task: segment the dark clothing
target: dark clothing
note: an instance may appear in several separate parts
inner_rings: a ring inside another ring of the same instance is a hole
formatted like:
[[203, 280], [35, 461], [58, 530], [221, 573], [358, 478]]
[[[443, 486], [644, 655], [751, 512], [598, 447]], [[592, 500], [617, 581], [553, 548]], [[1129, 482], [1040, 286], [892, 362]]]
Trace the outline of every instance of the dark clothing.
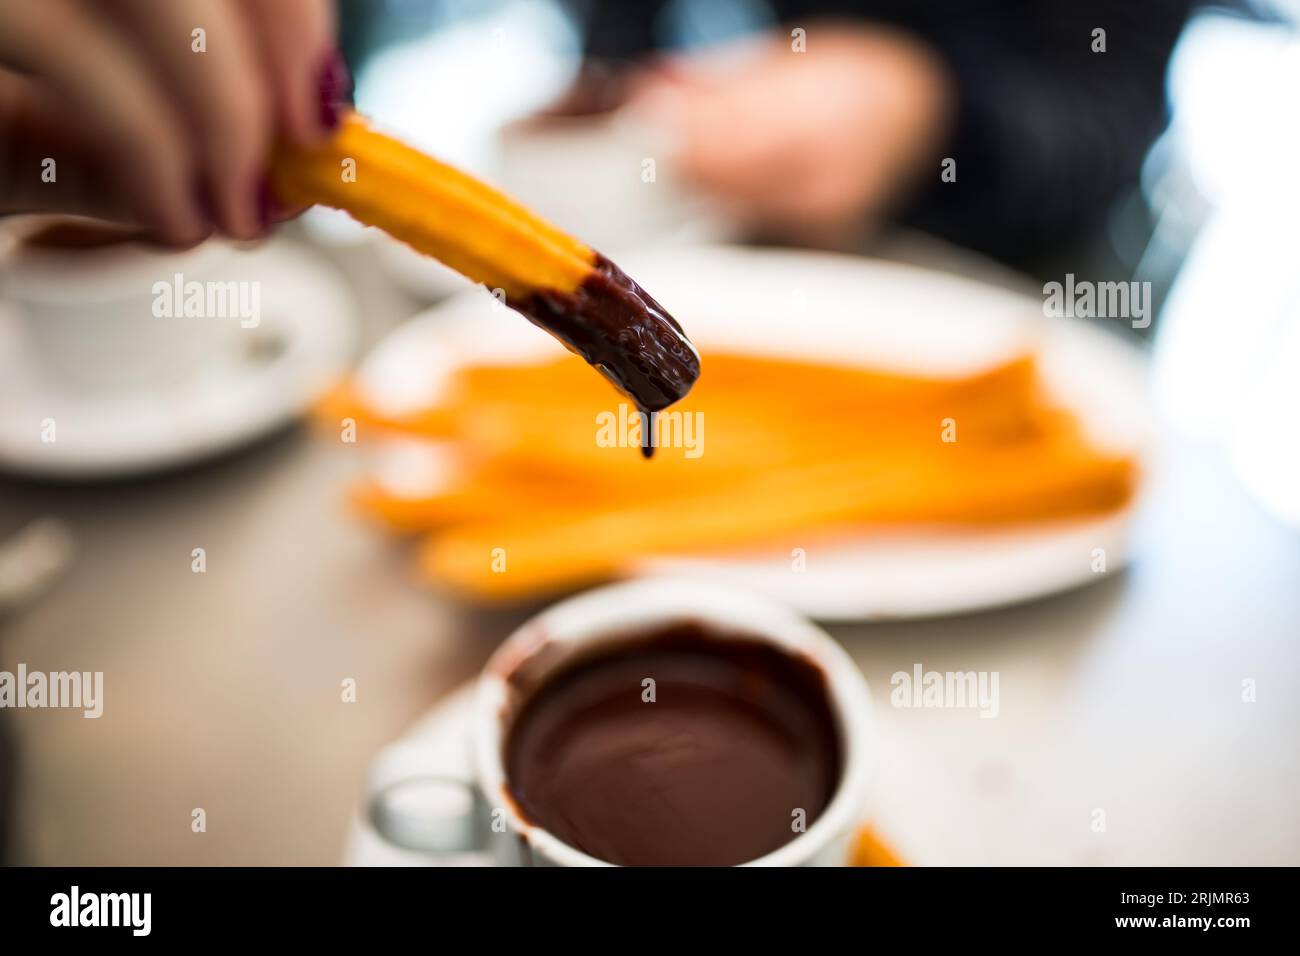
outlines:
[[[958, 83], [958, 109], [954, 131], [940, 155], [956, 159], [956, 183], [941, 183], [937, 161], [932, 180], [901, 217], [904, 221], [967, 246], [1014, 261], [1098, 226], [1116, 197], [1137, 181], [1142, 157], [1166, 121], [1164, 77], [1169, 56], [1194, 0], [1000, 0], [901, 0], [818, 2], [814, 0], [775, 0], [770, 5], [782, 26], [807, 28], [808, 52], [814, 52], [818, 29], [835, 29], [822, 21], [856, 19], [898, 26], [925, 40], [947, 61]], [[597, 59], [632, 59], [652, 49], [663, 4], [657, 0], [597, 0], [586, 3], [588, 54]], [[1093, 30], [1105, 29], [1105, 52], [1093, 52]]]

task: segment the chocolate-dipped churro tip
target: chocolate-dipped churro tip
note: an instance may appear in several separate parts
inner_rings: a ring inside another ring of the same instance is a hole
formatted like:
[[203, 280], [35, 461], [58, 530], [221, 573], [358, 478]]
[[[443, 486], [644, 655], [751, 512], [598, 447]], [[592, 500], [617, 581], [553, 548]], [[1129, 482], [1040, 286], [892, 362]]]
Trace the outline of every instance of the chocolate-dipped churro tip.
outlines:
[[699, 375], [699, 356], [676, 320], [650, 295], [609, 260], [484, 183], [374, 129], [356, 113], [346, 116], [337, 134], [324, 145], [307, 150], [281, 145], [271, 166], [275, 196], [287, 205], [321, 204], [345, 210], [362, 223], [376, 227], [504, 296], [507, 302], [596, 368], [644, 412], [642, 450], [648, 457], [653, 449], [653, 414], [685, 396]]
[[572, 292], [540, 290], [523, 302], [511, 303], [521, 312], [553, 334], [602, 373], [617, 388], [633, 400], [642, 412], [656, 412], [684, 398], [700, 374], [699, 355], [674, 318], [652, 297], [615, 264], [598, 253], [592, 273]]

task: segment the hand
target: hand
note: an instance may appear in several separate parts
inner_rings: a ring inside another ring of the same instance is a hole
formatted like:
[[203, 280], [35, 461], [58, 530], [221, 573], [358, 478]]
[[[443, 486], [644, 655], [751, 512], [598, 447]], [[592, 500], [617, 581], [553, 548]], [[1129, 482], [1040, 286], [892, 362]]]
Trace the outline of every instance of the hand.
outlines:
[[[306, 145], [321, 140], [338, 119], [333, 104], [348, 82], [337, 52], [330, 0], [0, 0], [0, 212], [57, 212], [81, 214], [140, 227], [167, 244], [188, 245], [214, 230], [245, 239], [264, 233], [273, 212], [263, 176], [274, 137], [285, 136]], [[194, 50], [193, 30], [203, 29], [206, 52]], [[53, 183], [42, 180], [47, 158], [55, 160]]]
[[750, 55], [726, 60], [676, 61], [640, 80], [630, 105], [672, 129], [681, 145], [677, 161], [686, 176], [730, 210], [734, 218], [754, 230], [817, 244], [841, 244], [903, 199], [918, 175], [928, 170], [939, 176], [938, 151], [951, 119], [951, 81], [940, 58], [916, 38], [884, 29], [831, 24], [809, 26], [805, 53], [793, 52], [789, 36], [766, 40]]

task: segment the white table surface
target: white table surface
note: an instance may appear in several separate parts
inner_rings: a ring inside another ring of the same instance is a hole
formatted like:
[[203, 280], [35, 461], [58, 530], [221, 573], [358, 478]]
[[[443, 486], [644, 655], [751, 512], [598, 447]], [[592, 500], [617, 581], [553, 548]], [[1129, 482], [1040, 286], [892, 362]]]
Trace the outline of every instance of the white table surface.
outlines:
[[[107, 487], [47, 487], [0, 479], [0, 534], [41, 513], [64, 517], [77, 539], [76, 562], [50, 594], [0, 624], [0, 670], [104, 670], [105, 716], [91, 721], [67, 711], [5, 711], [0, 728], [17, 746], [19, 764], [13, 862], [44, 864], [331, 864], [339, 861], [368, 765], [376, 752], [476, 670], [524, 612], [476, 613], [419, 587], [401, 550], [342, 511], [340, 489], [359, 464], [346, 450], [294, 430], [228, 460], [187, 472]], [[1070, 864], [1300, 864], [1300, 556], [1300, 536], [1274, 522], [1243, 492], [1217, 458], [1168, 434], [1168, 458], [1140, 513], [1136, 565], [1087, 589], [1022, 606], [954, 619], [834, 627], [874, 687], [881, 730], [881, 780], [875, 813], [882, 831], [907, 858], [919, 863]], [[908, 710], [889, 707], [889, 676], [920, 663], [926, 670], [999, 672], [1000, 714], [988, 720], [969, 710]], [[415, 306], [378, 280], [357, 252], [343, 266], [363, 287], [370, 340]], [[208, 573], [190, 573], [191, 548], [207, 548]], [[340, 701], [340, 680], [357, 680], [357, 703]], [[206, 810], [207, 832], [191, 832], [191, 812]], [[1242, 680], [1256, 681], [1257, 701], [1242, 701]], [[1093, 831], [1098, 809], [1105, 812], [1105, 832]]]

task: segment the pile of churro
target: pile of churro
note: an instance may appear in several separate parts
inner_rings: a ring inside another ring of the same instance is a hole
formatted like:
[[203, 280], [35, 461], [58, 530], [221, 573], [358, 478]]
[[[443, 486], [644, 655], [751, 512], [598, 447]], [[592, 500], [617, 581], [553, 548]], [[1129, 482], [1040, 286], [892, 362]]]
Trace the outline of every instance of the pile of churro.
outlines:
[[389, 435], [434, 442], [455, 465], [424, 490], [369, 477], [352, 490], [352, 502], [368, 519], [395, 532], [420, 535], [419, 566], [429, 580], [479, 599], [521, 599], [566, 590], [614, 576], [638, 559], [650, 556], [778, 550], [900, 526], [971, 527], [1097, 515], [1123, 507], [1135, 489], [1136, 462], [1092, 447], [1075, 416], [1046, 399], [1033, 357], [1024, 356], [970, 377], [932, 378], [827, 364], [705, 351], [704, 374], [688, 398], [653, 418], [656, 458], [648, 463], [633, 451], [652, 419], [640, 416], [570, 357], [532, 365], [473, 366], [458, 371], [437, 403], [396, 418], [378, 413], [353, 389], [336, 394], [326, 414], [331, 423], [350, 415], [373, 436]]

